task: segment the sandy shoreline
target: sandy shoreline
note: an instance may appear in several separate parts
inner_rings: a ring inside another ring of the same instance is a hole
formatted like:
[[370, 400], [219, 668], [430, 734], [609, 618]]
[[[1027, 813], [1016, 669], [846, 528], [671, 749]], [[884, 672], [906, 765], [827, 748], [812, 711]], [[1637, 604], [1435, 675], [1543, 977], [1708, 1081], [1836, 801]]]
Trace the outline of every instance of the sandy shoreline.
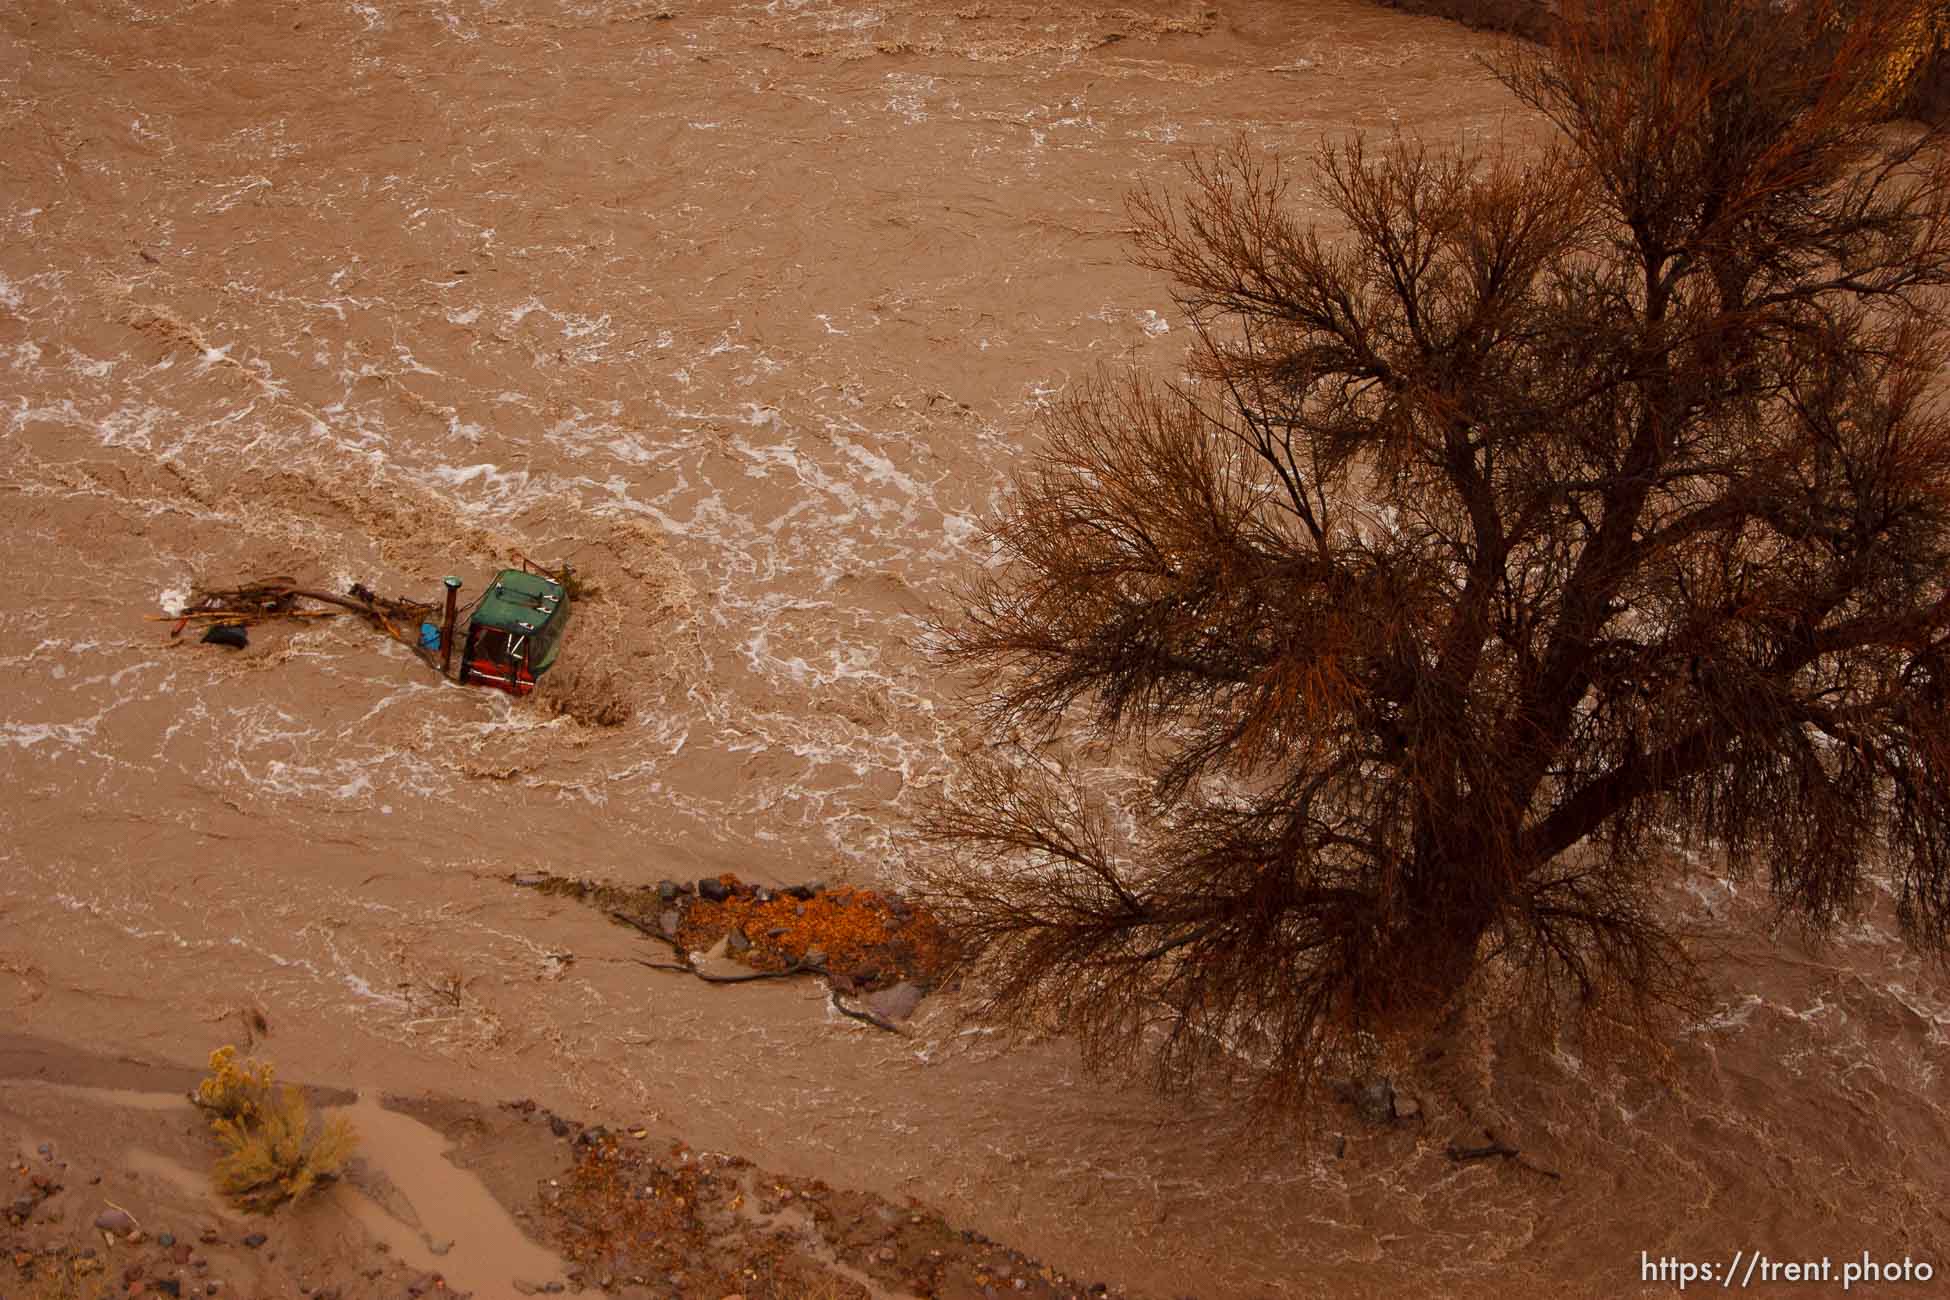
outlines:
[[559, 1292], [690, 1300], [937, 1296], [949, 1300], [1008, 1295], [1041, 1300], [1132, 1292], [1072, 1278], [948, 1221], [932, 1208], [766, 1172], [736, 1154], [700, 1152], [641, 1127], [606, 1129], [563, 1118], [527, 1099], [500, 1103], [443, 1096], [358, 1098], [343, 1089], [308, 1087], [315, 1105], [344, 1108], [362, 1134], [361, 1152], [339, 1182], [269, 1215], [246, 1215], [223, 1203], [207, 1182], [216, 1151], [203, 1118], [184, 1098], [201, 1073], [181, 1066], [81, 1052], [45, 1039], [0, 1034], [0, 1149], [8, 1154], [0, 1208], [0, 1295], [85, 1295], [304, 1295], [319, 1300], [452, 1294], [486, 1300]]

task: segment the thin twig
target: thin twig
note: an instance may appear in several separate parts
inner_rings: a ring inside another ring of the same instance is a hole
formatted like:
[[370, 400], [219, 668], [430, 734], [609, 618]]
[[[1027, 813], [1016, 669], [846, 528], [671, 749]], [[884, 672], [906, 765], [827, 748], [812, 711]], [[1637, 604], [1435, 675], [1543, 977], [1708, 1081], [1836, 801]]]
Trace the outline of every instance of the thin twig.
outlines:
[[144, 616], [145, 621], [160, 622], [173, 622], [191, 619], [244, 618], [329, 618], [340, 617], [344, 611], [336, 610], [292, 610], [269, 614], [254, 610], [194, 610], [179, 614], [153, 614]]
[[680, 955], [685, 955], [685, 949], [674, 937], [664, 934], [661, 929], [652, 927], [639, 919], [619, 910], [610, 910], [607, 915], [619, 923], [629, 926], [645, 936], [666, 944]]

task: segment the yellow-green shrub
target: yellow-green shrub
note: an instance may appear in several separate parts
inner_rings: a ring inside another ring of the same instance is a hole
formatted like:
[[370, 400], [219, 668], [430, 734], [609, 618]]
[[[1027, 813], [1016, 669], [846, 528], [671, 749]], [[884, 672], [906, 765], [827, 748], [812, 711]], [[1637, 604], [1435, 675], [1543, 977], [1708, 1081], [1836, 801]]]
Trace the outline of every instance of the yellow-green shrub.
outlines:
[[254, 1117], [261, 1102], [271, 1095], [275, 1067], [269, 1062], [258, 1062], [253, 1058], [240, 1061], [235, 1048], [227, 1045], [212, 1053], [209, 1059], [210, 1075], [199, 1084], [193, 1099], [198, 1106], [211, 1112], [217, 1119], [248, 1120]]
[[234, 1047], [225, 1046], [210, 1057], [211, 1075], [200, 1084], [193, 1099], [212, 1114], [211, 1128], [223, 1150], [214, 1174], [219, 1191], [242, 1208], [263, 1213], [302, 1195], [338, 1172], [355, 1148], [358, 1137], [343, 1116], [315, 1121], [301, 1089], [294, 1086], [274, 1087], [272, 1063], [238, 1059]]

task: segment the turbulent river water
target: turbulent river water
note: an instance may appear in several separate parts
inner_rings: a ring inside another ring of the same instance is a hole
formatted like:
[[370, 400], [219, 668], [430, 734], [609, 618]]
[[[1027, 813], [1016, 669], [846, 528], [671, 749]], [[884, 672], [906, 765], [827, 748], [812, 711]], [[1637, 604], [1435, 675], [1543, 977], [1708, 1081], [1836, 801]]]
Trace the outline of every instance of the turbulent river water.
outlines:
[[[1129, 264], [1124, 196], [1237, 135], [1290, 157], [1356, 130], [1483, 144], [1533, 127], [1481, 64], [1483, 37], [1347, 0], [1087, 3], [782, 0], [15, 0], [0, 7], [0, 490], [7, 556], [0, 639], [0, 1014], [28, 1032], [192, 1062], [263, 1014], [284, 1074], [390, 1089], [540, 1097], [593, 1116], [650, 1115], [705, 1146], [927, 1202], [1068, 1268], [1162, 1294], [1664, 1294], [1639, 1255], [1910, 1256], [1948, 1268], [1944, 981], [1904, 953], [1879, 901], [1825, 948], [1771, 933], [1754, 893], [1699, 862], [1673, 898], [1713, 957], [1722, 1003], [1655, 1068], [1589, 1066], [1568, 1049], [1499, 1061], [1498, 1094], [1559, 1183], [1498, 1162], [1451, 1164], [1440, 1126], [1258, 1138], [1208, 1099], [1168, 1101], [1080, 1071], [1061, 1041], [1008, 1049], [936, 1012], [900, 1041], [833, 1016], [814, 987], [712, 988], [643, 971], [634, 938], [576, 904], [510, 888], [507, 873], [544, 867], [631, 882], [717, 873], [899, 885], [910, 844], [901, 816], [944, 769], [955, 693], [916, 651], [922, 617], [982, 560], [977, 535], [1051, 398], [1106, 364], [1174, 372], [1188, 341], [1165, 282]], [[431, 598], [447, 572], [477, 586], [512, 552], [572, 563], [601, 596], [580, 607], [564, 660], [611, 670], [638, 710], [627, 727], [592, 728], [492, 693], [443, 685], [407, 652], [346, 621], [258, 632], [245, 652], [170, 641], [159, 622], [193, 584], [273, 573]]]

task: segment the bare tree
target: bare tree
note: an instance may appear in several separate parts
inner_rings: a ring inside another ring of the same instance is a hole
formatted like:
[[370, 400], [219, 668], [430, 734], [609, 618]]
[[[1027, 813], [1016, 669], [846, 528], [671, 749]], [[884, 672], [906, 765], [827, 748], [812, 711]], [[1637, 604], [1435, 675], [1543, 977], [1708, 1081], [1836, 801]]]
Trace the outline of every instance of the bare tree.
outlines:
[[[1288, 176], [1242, 147], [1195, 167], [1186, 197], [1136, 196], [1141, 262], [1168, 275], [1199, 334], [1189, 383], [1107, 378], [1071, 396], [1048, 419], [1048, 441], [989, 530], [999, 556], [938, 635], [946, 665], [974, 672], [986, 737], [925, 820], [927, 890], [965, 946], [981, 1010], [1017, 1025], [1060, 1026], [1101, 1066], [1149, 1058], [1166, 1084], [1244, 1072], [1273, 1100], [1293, 1099], [1326, 1068], [1427, 1039], [1487, 970], [1529, 1010], [1635, 1025], [1698, 990], [1692, 966], [1655, 905], [1665, 842], [1708, 844], [1741, 872], [1760, 868], [1784, 911], [1818, 934], [1860, 901], [1871, 865], [1891, 873], [1907, 938], [1940, 957], [1950, 940], [1950, 427], [1931, 396], [1946, 333], [1937, 295], [1950, 278], [1950, 162], [1935, 131], [1881, 124], [1888, 49], [1916, 15], [1908, 2], [1772, 5], [1739, 0], [1567, 2], [1551, 46], [1500, 61], [1502, 80], [1557, 131], [1520, 156], [1348, 144], [1319, 152], [1305, 194], [1332, 214], [1331, 237], [1298, 216]], [[1133, 825], [1051, 762], [1052, 747], [1077, 739], [1146, 765], [1149, 792]]]

